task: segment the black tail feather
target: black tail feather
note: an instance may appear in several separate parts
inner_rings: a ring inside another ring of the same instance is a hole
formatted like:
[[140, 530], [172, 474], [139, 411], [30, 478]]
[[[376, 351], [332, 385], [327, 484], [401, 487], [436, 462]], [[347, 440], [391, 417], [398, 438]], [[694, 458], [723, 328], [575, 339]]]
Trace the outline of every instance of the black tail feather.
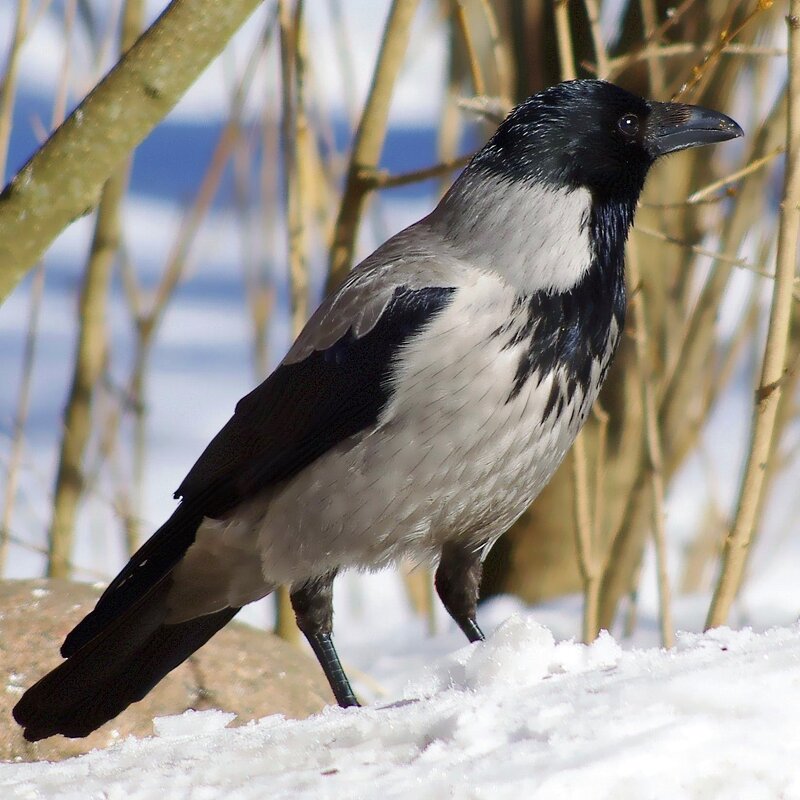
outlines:
[[87, 644], [117, 618], [138, 602], [172, 570], [195, 539], [196, 531], [204, 515], [192, 509], [187, 504], [181, 504], [167, 521], [132, 557], [127, 565], [107, 588], [92, 611], [68, 634], [61, 648], [61, 655], [67, 659]]
[[69, 737], [84, 737], [146, 695], [165, 675], [184, 661], [233, 618], [239, 608], [230, 608], [174, 625], [164, 625], [166, 595], [171, 581], [165, 580], [144, 598], [27, 691], [13, 710], [14, 719], [25, 728], [25, 738], [33, 742], [59, 733]]

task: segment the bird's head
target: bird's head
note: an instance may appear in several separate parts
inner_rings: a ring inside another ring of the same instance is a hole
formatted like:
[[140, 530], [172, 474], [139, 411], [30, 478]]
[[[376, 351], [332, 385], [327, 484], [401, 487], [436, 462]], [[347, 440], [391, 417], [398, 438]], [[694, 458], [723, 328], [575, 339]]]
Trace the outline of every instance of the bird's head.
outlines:
[[657, 158], [671, 152], [739, 137], [744, 134], [737, 123], [723, 114], [693, 105], [647, 101], [613, 84], [598, 80], [575, 80], [558, 84], [528, 98], [510, 113], [476, 159], [479, 164], [504, 177], [539, 182], [566, 188], [582, 188], [613, 198], [635, 200], [642, 188], [647, 172]]

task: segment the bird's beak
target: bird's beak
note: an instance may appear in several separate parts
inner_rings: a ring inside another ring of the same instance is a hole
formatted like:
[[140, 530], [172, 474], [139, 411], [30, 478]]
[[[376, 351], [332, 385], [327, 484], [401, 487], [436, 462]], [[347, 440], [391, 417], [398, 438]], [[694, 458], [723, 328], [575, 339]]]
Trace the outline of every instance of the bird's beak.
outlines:
[[733, 119], [721, 113], [701, 107], [677, 103], [666, 103], [650, 101], [651, 113], [647, 123], [647, 131], [645, 135], [646, 146], [654, 158], [673, 152], [697, 146], [725, 141], [743, 136], [743, 130]]

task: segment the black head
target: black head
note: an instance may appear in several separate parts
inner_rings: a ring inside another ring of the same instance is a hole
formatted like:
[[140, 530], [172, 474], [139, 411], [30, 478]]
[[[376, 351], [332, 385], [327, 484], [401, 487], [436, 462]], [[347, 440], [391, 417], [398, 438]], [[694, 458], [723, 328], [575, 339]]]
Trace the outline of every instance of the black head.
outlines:
[[642, 188], [648, 170], [658, 157], [667, 153], [704, 144], [722, 141], [743, 135], [740, 127], [728, 116], [695, 106], [647, 101], [613, 84], [597, 80], [576, 80], [558, 84], [530, 97], [512, 111], [476, 158], [476, 163], [512, 180], [530, 180], [568, 188], [585, 187], [597, 195], [635, 200]]

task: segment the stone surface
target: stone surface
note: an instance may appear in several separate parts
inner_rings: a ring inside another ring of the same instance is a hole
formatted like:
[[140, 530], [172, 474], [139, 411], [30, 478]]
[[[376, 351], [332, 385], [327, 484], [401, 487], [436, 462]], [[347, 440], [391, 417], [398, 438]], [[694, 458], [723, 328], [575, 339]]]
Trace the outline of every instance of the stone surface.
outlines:
[[297, 719], [306, 717], [334, 701], [317, 661], [275, 636], [239, 623], [230, 624], [182, 665], [168, 675], [148, 696], [84, 739], [68, 739], [59, 735], [37, 743], [26, 743], [10, 712], [25, 689], [62, 661], [58, 650], [66, 634], [93, 606], [101, 589], [63, 580], [30, 580], [26, 581], [0, 581], [0, 678], [3, 682], [0, 697], [0, 760], [56, 760], [106, 746], [127, 735], [144, 736], [153, 734], [153, 717], [177, 714], [187, 709], [217, 708], [237, 714], [234, 725], [276, 713]]

